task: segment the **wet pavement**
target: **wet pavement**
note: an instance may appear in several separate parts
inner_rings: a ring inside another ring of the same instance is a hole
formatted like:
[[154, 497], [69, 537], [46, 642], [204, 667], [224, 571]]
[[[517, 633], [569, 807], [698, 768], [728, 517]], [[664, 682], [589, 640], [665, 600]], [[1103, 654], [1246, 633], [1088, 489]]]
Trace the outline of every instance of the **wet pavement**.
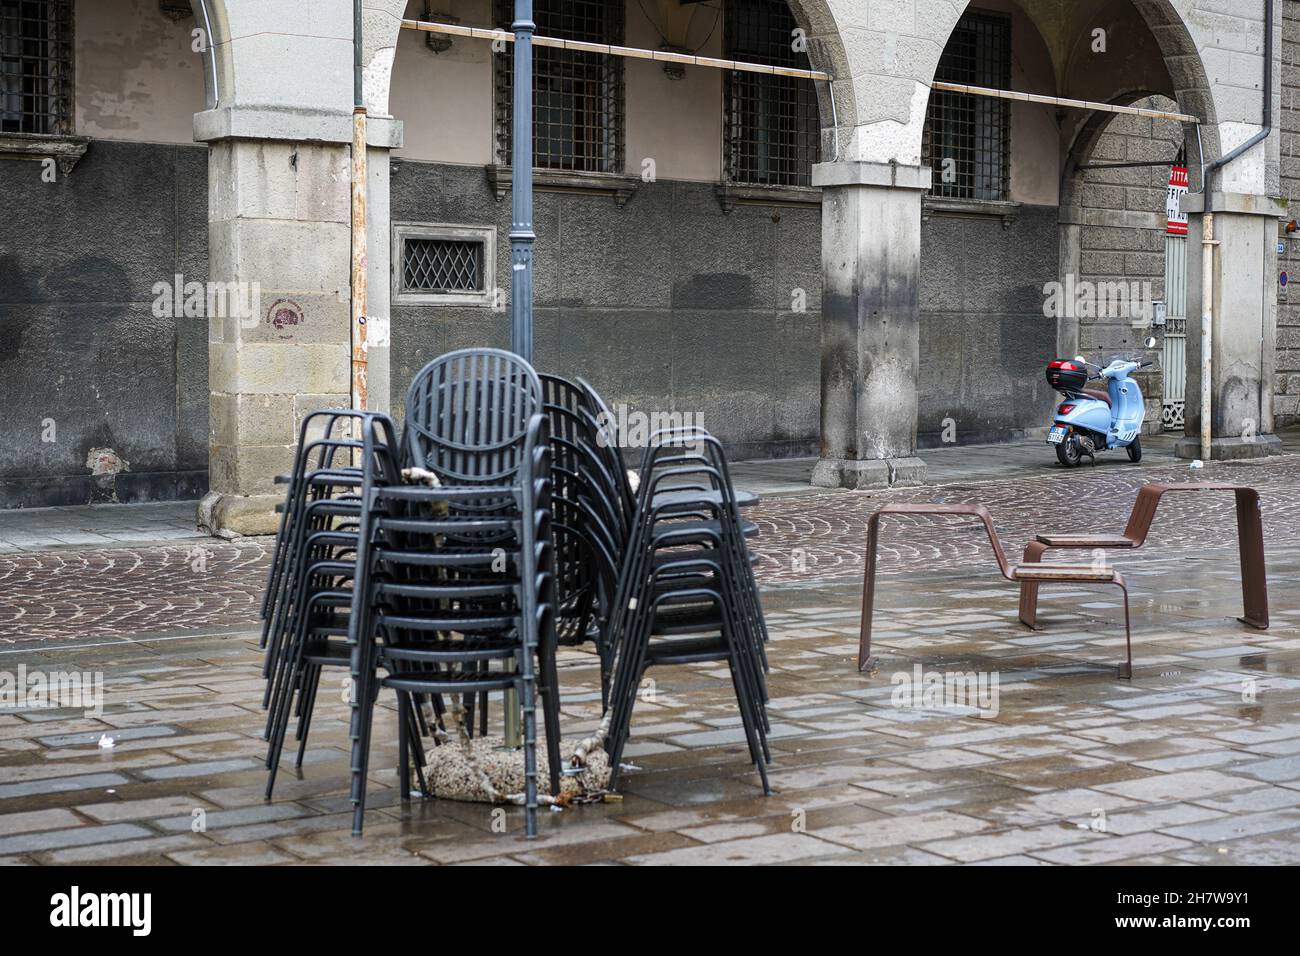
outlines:
[[[774, 797], [764, 797], [746, 756], [727, 674], [715, 665], [655, 669], [637, 704], [620, 801], [544, 813], [539, 840], [523, 839], [521, 811], [445, 801], [418, 802], [404, 812], [396, 793], [394, 711], [386, 697], [377, 722], [366, 834], [350, 837], [345, 687], [342, 677], [323, 686], [304, 769], [282, 768], [274, 803], [264, 802], [260, 661], [254, 625], [267, 543], [254, 539], [31, 552], [0, 556], [0, 674], [78, 672], [103, 676], [102, 712], [33, 709], [0, 714], [0, 863], [808, 863], [1297, 863], [1300, 855], [1300, 458], [1212, 465], [1197, 474], [1152, 454], [1139, 468], [1122, 459], [1069, 473], [1051, 469], [1010, 480], [981, 471], [938, 488], [772, 497], [753, 511], [763, 530], [756, 544], [769, 624]], [[1138, 553], [1110, 554], [1132, 586], [1134, 680], [1116, 679], [1124, 648], [1122, 610], [1111, 588], [1045, 587], [1037, 633], [1016, 622], [1016, 590], [998, 576], [981, 535], [959, 526], [901, 523], [885, 534], [873, 647], [881, 662], [874, 676], [855, 670], [863, 531], [871, 510], [891, 500], [985, 501], [1013, 558], [1034, 530], [1120, 531], [1140, 483], [1191, 477], [1253, 484], [1263, 493], [1272, 624], [1266, 632], [1242, 626], [1231, 496], [1189, 495], [1162, 503], [1151, 539]], [[592, 653], [566, 649], [561, 660], [565, 736], [591, 731], [599, 720], [598, 670]]]

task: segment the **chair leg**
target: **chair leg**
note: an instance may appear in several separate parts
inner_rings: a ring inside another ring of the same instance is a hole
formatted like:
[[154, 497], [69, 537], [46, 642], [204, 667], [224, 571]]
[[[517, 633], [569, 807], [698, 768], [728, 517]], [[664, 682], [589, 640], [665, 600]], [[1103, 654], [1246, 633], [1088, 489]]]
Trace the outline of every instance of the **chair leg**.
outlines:
[[351, 725], [352, 752], [351, 759], [351, 801], [354, 807], [353, 836], [361, 836], [365, 809], [370, 736], [369, 725], [373, 718], [374, 695], [371, 686], [374, 675], [369, 645], [362, 643], [353, 649], [353, 677], [355, 682], [353, 690]]
[[322, 668], [318, 666], [311, 666], [306, 674], [304, 693], [300, 699], [302, 712], [298, 722], [297, 735], [299, 743], [295, 764], [295, 769], [301, 769], [303, 762], [313, 713], [322, 672]]
[[1120, 679], [1132, 680], [1132, 665], [1131, 632], [1129, 600], [1126, 584], [1117, 571], [1115, 584], [1121, 589], [1123, 596], [1125, 623], [1126, 655], [1126, 662], [1120, 667], [1119, 674]]
[[541, 629], [543, 636], [537, 647], [543, 709], [544, 727], [546, 733], [550, 791], [550, 795], [558, 797], [560, 793], [561, 761], [560, 694], [556, 659], [557, 645], [553, 628], [546, 627]]
[[1236, 492], [1236, 506], [1243, 599], [1243, 615], [1239, 620], [1257, 629], [1267, 629], [1269, 625], [1268, 603], [1262, 522], [1258, 495], [1250, 489], [1241, 489]]
[[[1019, 619], [1026, 626], [1032, 630], [1037, 630], [1036, 615], [1039, 587], [1037, 582], [1022, 581], [1020, 585]], [[1022, 564], [1039, 563], [1048, 546], [1040, 541], [1032, 541], [1025, 548]]]
[[398, 784], [401, 803], [405, 806], [410, 806], [410, 699], [406, 692], [398, 691], [398, 765], [399, 769]]
[[526, 839], [534, 839], [537, 835], [537, 815], [538, 795], [536, 767], [535, 681], [530, 677], [524, 676], [516, 683], [523, 706], [525, 783]]

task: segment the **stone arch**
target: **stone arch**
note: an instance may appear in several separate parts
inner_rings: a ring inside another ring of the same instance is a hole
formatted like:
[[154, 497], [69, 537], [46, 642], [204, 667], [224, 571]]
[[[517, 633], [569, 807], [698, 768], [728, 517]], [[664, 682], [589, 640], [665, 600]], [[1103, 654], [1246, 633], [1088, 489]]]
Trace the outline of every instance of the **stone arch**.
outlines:
[[[1207, 163], [1219, 155], [1218, 112], [1209, 74], [1200, 55], [1193, 29], [1180, 9], [1191, 6], [1186, 0], [1121, 0], [1136, 12], [1149, 30], [1162, 56], [1172, 87], [1170, 91], [1155, 91], [1172, 97], [1178, 103], [1180, 111], [1204, 118], [1202, 142]], [[918, 41], [912, 47], [913, 58], [910, 64], [900, 58], [895, 62], [913, 67], [913, 72], [906, 77], [925, 89], [918, 109], [914, 106], [895, 149], [901, 149], [905, 155], [872, 157], [880, 161], [919, 162], [926, 104], [942, 50], [971, 0], [954, 0], [935, 10], [930, 43]], [[888, 138], [881, 129], [884, 119], [873, 122], [866, 116], [863, 137], [869, 150], [877, 151], [889, 145]], [[1071, 24], [1075, 36], [1064, 52], [1058, 67], [1059, 81], [1068, 77], [1071, 62], [1087, 33], [1078, 28], [1081, 24]], [[1049, 5], [1035, 0], [1017, 0], [1017, 5], [1037, 24]], [[1045, 37], [1050, 32], [1040, 27]], [[878, 0], [871, 6], [881, 6]]]
[[816, 86], [822, 131], [822, 162], [830, 162], [836, 157], [844, 158], [844, 151], [849, 148], [858, 113], [854, 73], [845, 44], [842, 27], [843, 11], [837, 15], [834, 0], [785, 0], [798, 24], [807, 32], [809, 60], [812, 68], [829, 73], [833, 78], [830, 83], [817, 82]]

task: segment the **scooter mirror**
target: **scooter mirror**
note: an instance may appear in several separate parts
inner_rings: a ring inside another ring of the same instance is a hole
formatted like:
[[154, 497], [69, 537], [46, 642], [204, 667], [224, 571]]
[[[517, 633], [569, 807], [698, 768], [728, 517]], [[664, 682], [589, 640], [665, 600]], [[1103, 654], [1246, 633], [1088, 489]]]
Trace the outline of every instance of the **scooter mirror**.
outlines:
[[1150, 336], [1145, 339], [1144, 343], [1144, 347], [1148, 349], [1152, 349], [1156, 347], [1157, 343], [1157, 338], [1154, 336]]

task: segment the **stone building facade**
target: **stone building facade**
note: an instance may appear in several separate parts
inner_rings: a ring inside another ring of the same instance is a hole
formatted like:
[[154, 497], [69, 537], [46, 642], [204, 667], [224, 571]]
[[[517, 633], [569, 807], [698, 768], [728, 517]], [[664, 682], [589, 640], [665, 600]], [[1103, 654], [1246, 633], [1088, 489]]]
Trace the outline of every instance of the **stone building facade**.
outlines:
[[[1199, 320], [1200, 170], [1262, 129], [1266, 11], [1273, 10], [1273, 134], [1215, 174], [1209, 202], [1220, 233], [1222, 343], [1263, 342], [1254, 354], [1229, 350], [1216, 365], [1214, 437], [1235, 455], [1246, 419], [1264, 436], [1296, 418], [1300, 318], [1282, 290], [1274, 241], [1294, 177], [1297, 0], [789, 0], [645, 0], [537, 0], [539, 31], [615, 30], [626, 45], [803, 65], [831, 74], [831, 82], [747, 86], [730, 72], [631, 59], [609, 67], [578, 60], [543, 104], [568, 127], [548, 140], [560, 166], [596, 156], [598, 168], [537, 171], [537, 365], [591, 380], [613, 405], [694, 413], [741, 457], [819, 455], [818, 482], [862, 487], [917, 479], [927, 447], [1038, 435], [1055, 401], [1041, 371], [1057, 355], [1131, 352], [1144, 336], [1131, 317], [1045, 315], [1046, 288], [1069, 281], [1138, 281], [1166, 300], [1163, 227], [1167, 167], [1180, 153], [1192, 172], [1187, 315]], [[21, 130], [22, 103], [1, 99], [18, 118], [0, 133], [0, 326], [8, 346], [0, 355], [0, 507], [210, 496], [205, 516], [216, 528], [262, 530], [303, 410], [348, 401], [349, 203], [352, 19], [346, 0], [266, 4], [256, 0], [44, 0], [8, 6], [68, 13], [66, 43], [61, 127]], [[505, 344], [507, 334], [509, 183], [503, 166], [502, 53], [485, 41], [403, 31], [402, 18], [503, 26], [509, 8], [486, 0], [364, 0], [365, 91], [370, 114], [371, 404], [399, 410], [407, 381], [424, 362], [453, 347]], [[931, 89], [942, 79], [1021, 92], [1194, 114], [1196, 125], [1039, 102], [987, 100]], [[256, 315], [185, 314], [189, 284], [258, 290]], [[451, 253], [474, 277], [451, 294], [419, 285]], [[1199, 357], [1189, 336], [1187, 430], [1199, 435]], [[1158, 425], [1163, 368], [1143, 380]], [[1080, 169], [1109, 162], [1153, 162], [1148, 168]], [[34, 26], [0, 15], [0, 31]], [[160, 285], [180, 291], [160, 307]]]

